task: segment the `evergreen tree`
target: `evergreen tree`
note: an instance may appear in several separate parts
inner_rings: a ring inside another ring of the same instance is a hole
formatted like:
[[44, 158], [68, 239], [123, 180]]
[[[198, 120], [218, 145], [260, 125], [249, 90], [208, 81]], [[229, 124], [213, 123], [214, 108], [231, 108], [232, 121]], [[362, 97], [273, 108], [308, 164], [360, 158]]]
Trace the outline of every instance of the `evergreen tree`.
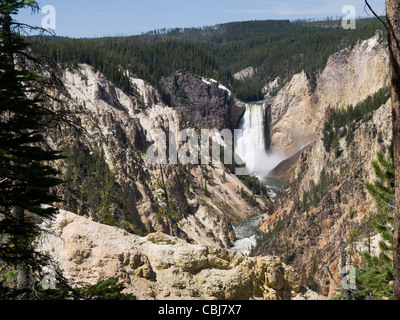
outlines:
[[42, 134], [42, 128], [47, 124], [49, 113], [42, 105], [38, 84], [42, 77], [38, 74], [20, 67], [16, 62], [22, 57], [26, 57], [28, 45], [21, 36], [14, 31], [17, 24], [12, 20], [11, 15], [17, 14], [20, 9], [27, 7], [38, 10], [36, 2], [31, 0], [27, 1], [8, 0], [1, 1], [0, 8], [1, 17], [0, 44], [0, 237], [0, 266], [6, 269], [10, 268], [19, 271], [17, 278], [17, 288], [21, 290], [27, 290], [32, 284], [29, 276], [38, 266], [33, 243], [38, 231], [33, 217], [51, 218], [57, 210], [51, 205], [59, 199], [50, 193], [50, 189], [61, 182], [57, 177], [58, 172], [48, 163], [60, 158], [60, 154], [44, 147], [44, 138]]
[[374, 183], [366, 183], [366, 188], [371, 195], [374, 199], [376, 203], [380, 208], [387, 209], [391, 211], [394, 209], [394, 170], [393, 147], [393, 141], [388, 150], [389, 157], [387, 160], [385, 154], [381, 151], [377, 151], [377, 160], [372, 162], [372, 166], [377, 179]]
[[88, 297], [88, 299], [93, 300], [136, 300], [136, 297], [131, 294], [125, 294], [121, 292], [126, 288], [122, 283], [118, 283], [118, 279], [114, 278], [110, 278], [106, 280], [101, 280], [95, 285], [89, 285], [79, 289], [82, 292], [83, 296]]
[[[35, 251], [34, 243], [38, 234], [37, 219], [51, 219], [58, 211], [53, 205], [60, 199], [49, 191], [63, 181], [56, 176], [60, 173], [51, 166], [52, 162], [62, 158], [61, 153], [49, 149], [43, 135], [44, 129], [49, 126], [56, 115], [44, 107], [41, 97], [43, 86], [52, 87], [60, 83], [54, 76], [53, 70], [49, 70], [47, 66], [37, 64], [38, 60], [28, 54], [28, 45], [20, 34], [14, 32], [26, 26], [13, 20], [11, 16], [17, 14], [20, 9], [28, 7], [35, 12], [39, 11], [39, 5], [34, 0], [1, 0], [0, 5], [0, 163], [0, 300], [25, 299], [43, 299], [50, 300], [69, 299], [92, 300], [98, 299], [117, 300], [135, 299], [133, 295], [121, 293], [125, 287], [114, 278], [100, 281], [96, 284], [74, 289], [56, 268], [57, 289], [43, 291], [40, 285], [40, 274], [43, 266], [55, 264], [50, 258]], [[26, 64], [20, 63], [26, 59], [35, 64], [38, 68], [50, 71], [52, 77], [49, 81], [42, 76], [25, 68]], [[109, 191], [104, 186], [105, 192]], [[28, 29], [39, 29], [33, 27]], [[37, 280], [35, 274], [39, 275]]]
[[384, 297], [393, 299], [393, 286], [390, 282], [394, 280], [393, 273], [393, 262], [392, 255], [393, 247], [394, 221], [394, 174], [394, 164], [393, 141], [388, 151], [388, 159], [381, 150], [377, 154], [377, 160], [372, 163], [373, 168], [377, 179], [374, 183], [366, 183], [366, 188], [373, 198], [380, 209], [374, 216], [372, 223], [375, 230], [380, 234], [381, 238], [379, 245], [380, 252], [378, 256], [373, 255], [367, 251], [363, 253], [365, 267], [357, 270], [357, 299], [381, 299]]

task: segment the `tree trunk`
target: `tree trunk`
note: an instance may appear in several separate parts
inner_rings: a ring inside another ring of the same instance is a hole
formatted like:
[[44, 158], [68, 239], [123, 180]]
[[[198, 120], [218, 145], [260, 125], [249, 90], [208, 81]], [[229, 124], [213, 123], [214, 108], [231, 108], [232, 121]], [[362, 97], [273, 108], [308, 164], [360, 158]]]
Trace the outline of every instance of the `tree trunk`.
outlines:
[[394, 146], [395, 176], [395, 227], [393, 249], [394, 279], [394, 300], [400, 300], [400, 0], [386, 0], [386, 7], [388, 23], [389, 45], [390, 63], [392, 95], [393, 126]]

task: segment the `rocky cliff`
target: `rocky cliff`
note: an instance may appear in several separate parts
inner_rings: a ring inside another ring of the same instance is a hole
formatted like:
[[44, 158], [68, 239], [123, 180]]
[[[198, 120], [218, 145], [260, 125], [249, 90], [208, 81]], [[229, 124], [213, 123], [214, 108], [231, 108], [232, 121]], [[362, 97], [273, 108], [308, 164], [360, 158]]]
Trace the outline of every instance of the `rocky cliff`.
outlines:
[[311, 86], [307, 73], [303, 72], [294, 76], [290, 82], [280, 91], [274, 99], [270, 108], [272, 116], [270, 127], [271, 147], [272, 150], [282, 150], [289, 154], [299, 149], [313, 138], [314, 133], [319, 120], [316, 116], [318, 114], [319, 106], [316, 98]]
[[[287, 263], [293, 266], [301, 275], [303, 283], [325, 295], [335, 295], [340, 271], [339, 247], [341, 242], [349, 243], [366, 241], [362, 233], [363, 227], [372, 212], [376, 209], [374, 202], [365, 189], [364, 183], [376, 180], [372, 169], [371, 161], [376, 159], [376, 150], [387, 150], [391, 133], [391, 106], [390, 101], [374, 113], [372, 120], [361, 123], [355, 132], [354, 140], [348, 147], [344, 138], [340, 140], [341, 154], [338, 158], [336, 151], [326, 153], [321, 136], [301, 153], [299, 159], [292, 170], [291, 178], [278, 195], [273, 214], [268, 216], [262, 221], [261, 229], [265, 234], [257, 249], [257, 253], [278, 255]], [[354, 251], [349, 251], [355, 264], [360, 257], [361, 249]], [[334, 276], [333, 280], [329, 272]]]
[[169, 105], [182, 111], [183, 117], [189, 125], [194, 126], [200, 129], [217, 129], [219, 130], [228, 129], [232, 130], [237, 129], [239, 120], [243, 115], [245, 111], [245, 105], [234, 97], [230, 91], [213, 79], [208, 79], [198, 76], [176, 72], [176, 73], [162, 80], [163, 87], [168, 97]]
[[[305, 73], [297, 75], [279, 92], [272, 105], [273, 122], [272, 143], [275, 148], [282, 148], [289, 154], [293, 154], [304, 141], [304, 136], [309, 137], [309, 144], [274, 170], [276, 174], [288, 181], [277, 197], [273, 214], [266, 217], [262, 222], [261, 229], [265, 234], [255, 253], [276, 254], [300, 273], [303, 284], [307, 284], [325, 295], [335, 296], [340, 273], [338, 253], [341, 241], [352, 245], [348, 252], [355, 267], [360, 256], [361, 249], [354, 249], [354, 240], [363, 242], [363, 228], [370, 215], [376, 208], [373, 200], [366, 191], [363, 183], [375, 180], [371, 162], [376, 159], [376, 152], [381, 149], [386, 152], [391, 138], [391, 105], [390, 100], [375, 111], [366, 115], [359, 120], [353, 120], [336, 132], [337, 140], [334, 147], [327, 148], [324, 123], [330, 119], [328, 115], [344, 109], [349, 105], [355, 106], [388, 84], [388, 61], [386, 45], [377, 34], [374, 38], [359, 43], [353, 48], [339, 52], [330, 58], [326, 67], [317, 78], [315, 86], [310, 85], [310, 81]], [[328, 128], [335, 124], [330, 122]]]
[[233, 75], [233, 78], [237, 80], [247, 80], [252, 78], [257, 72], [257, 68], [253, 67], [248, 67], [238, 72]]
[[[244, 184], [221, 165], [188, 166], [167, 164], [160, 166], [149, 163], [146, 152], [160, 137], [161, 132], [168, 134], [171, 129], [177, 137], [178, 131], [186, 127], [189, 114], [196, 129], [204, 127], [231, 128], [241, 115], [240, 103], [221, 85], [214, 82], [207, 84], [201, 78], [192, 76], [178, 77], [176, 81], [182, 85], [191, 102], [187, 111], [180, 103], [174, 107], [166, 105], [158, 92], [143, 80], [130, 78], [136, 89], [135, 95], [128, 95], [105, 79], [103, 75], [95, 71], [88, 65], [79, 65], [78, 68], [65, 70], [64, 80], [66, 94], [59, 93], [59, 102], [50, 106], [58, 113], [62, 113], [67, 120], [48, 133], [50, 146], [63, 151], [67, 158], [57, 163], [66, 182], [58, 191], [64, 201], [60, 207], [107, 224], [116, 225], [136, 234], [146, 234], [150, 232], [162, 232], [193, 242], [224, 248], [230, 247], [236, 239], [231, 223], [265, 211], [267, 202], [256, 198], [256, 206], [240, 196], [240, 188], [244, 189], [248, 194], [252, 193]], [[198, 111], [205, 106], [211, 109], [205, 113]], [[177, 95], [171, 95], [173, 102]]]
[[98, 281], [112, 277], [117, 278], [124, 284], [126, 293], [132, 293], [138, 300], [161, 300], [178, 299], [191, 300], [195, 299], [204, 300], [262, 299], [269, 300], [288, 300], [294, 298], [301, 299], [298, 275], [276, 257], [265, 257], [249, 258], [238, 252], [194, 244], [160, 233], [153, 233], [145, 237], [139, 237], [117, 228], [103, 225], [66, 211], [61, 211], [51, 223], [43, 223], [42, 228], [52, 233], [44, 232], [39, 240], [40, 251], [52, 255], [66, 278], [73, 283], [81, 283], [94, 284]]
[[303, 72], [294, 76], [277, 95], [274, 99], [271, 106], [272, 118], [271, 129], [272, 149], [284, 150], [289, 155], [294, 155], [302, 146], [315, 139], [314, 135], [323, 124], [326, 110], [330, 109], [334, 110], [343, 109], [350, 105], [356, 105], [389, 83], [388, 56], [387, 45], [381, 33], [377, 33], [374, 37], [368, 40], [358, 42], [354, 47], [345, 49], [333, 55], [329, 59], [325, 68], [317, 76], [315, 80], [311, 80], [310, 76]]

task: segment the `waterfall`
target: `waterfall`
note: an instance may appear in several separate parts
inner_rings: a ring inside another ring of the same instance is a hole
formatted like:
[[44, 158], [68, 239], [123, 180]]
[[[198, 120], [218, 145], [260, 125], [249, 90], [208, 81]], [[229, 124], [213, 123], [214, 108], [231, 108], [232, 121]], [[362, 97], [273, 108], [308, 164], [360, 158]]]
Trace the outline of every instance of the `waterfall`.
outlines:
[[[284, 154], [280, 152], [266, 149], [270, 146], [269, 133], [269, 123], [264, 123], [271, 120], [270, 108], [266, 107], [264, 103], [254, 103], [252, 104], [246, 104], [246, 110], [244, 115], [240, 121], [238, 129], [242, 130], [240, 134], [236, 137], [235, 152], [246, 165], [249, 171], [260, 179], [261, 182], [267, 186], [270, 191], [269, 195], [273, 201], [277, 191], [281, 188], [282, 183], [273, 178], [268, 178], [268, 173], [286, 158]], [[265, 213], [259, 216], [249, 218], [234, 225], [234, 228], [237, 238], [232, 249], [248, 255], [254, 245], [256, 245], [259, 234], [258, 229], [260, 220], [267, 214]]]
[[236, 137], [235, 152], [246, 165], [247, 169], [253, 174], [259, 177], [264, 177], [276, 166], [284, 159], [283, 155], [271, 153], [267, 153], [265, 137], [265, 129], [264, 120], [266, 119], [265, 114], [266, 108], [264, 103], [254, 103], [252, 104], [246, 104], [246, 111], [239, 123], [239, 129], [243, 131]]

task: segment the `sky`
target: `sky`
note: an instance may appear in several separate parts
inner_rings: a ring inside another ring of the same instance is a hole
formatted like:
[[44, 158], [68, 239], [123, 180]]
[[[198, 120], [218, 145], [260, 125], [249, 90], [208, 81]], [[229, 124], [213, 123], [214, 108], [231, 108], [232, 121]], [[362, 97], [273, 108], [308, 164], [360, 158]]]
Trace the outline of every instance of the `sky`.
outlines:
[[[42, 26], [42, 21], [55, 22], [55, 35], [79, 38], [84, 37], [123, 36], [135, 35], [152, 30], [166, 28], [177, 28], [211, 26], [222, 23], [238, 21], [261, 20], [296, 19], [315, 18], [319, 20], [329, 17], [343, 17], [342, 8], [347, 5], [351, 5], [355, 8], [357, 17], [367, 17], [370, 12], [366, 13], [364, 0], [140, 0], [115, 0], [111, 1], [97, 0], [38, 0], [41, 9], [50, 4], [55, 10], [55, 15], [49, 16], [50, 12], [31, 15], [30, 10], [24, 9], [14, 18], [18, 21], [37, 26]], [[381, 15], [385, 14], [385, 0], [368, 0], [371, 6], [377, 14]], [[46, 19], [50, 17], [56, 17], [52, 20]]]

